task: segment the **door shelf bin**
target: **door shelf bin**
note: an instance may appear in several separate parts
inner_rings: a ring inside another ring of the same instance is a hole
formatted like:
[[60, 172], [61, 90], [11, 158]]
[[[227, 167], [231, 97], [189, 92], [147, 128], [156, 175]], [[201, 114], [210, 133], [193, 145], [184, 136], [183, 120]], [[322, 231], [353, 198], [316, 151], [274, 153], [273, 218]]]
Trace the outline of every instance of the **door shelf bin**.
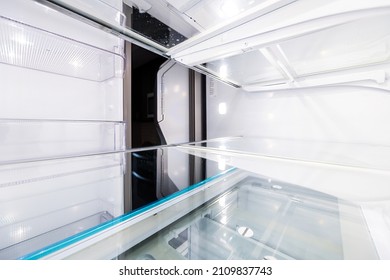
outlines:
[[0, 166], [0, 235], [4, 238], [0, 239], [0, 259], [14, 259], [46, 246], [112, 219], [113, 217], [123, 214], [123, 180], [125, 167], [124, 154], [119, 152], [105, 155], [89, 156], [3, 165]]
[[125, 131], [125, 122], [97, 121], [57, 120], [35, 120], [13, 119], [0, 119], [0, 164], [5, 164], [15, 162], [32, 161], [36, 159], [41, 159], [67, 157], [89, 154], [95, 154], [120, 151], [125, 150], [125, 143], [124, 139]]
[[2, 44], [0, 46], [0, 63], [62, 75], [88, 80], [100, 82], [116, 77], [123, 77], [124, 61], [124, 57], [120, 54], [102, 49], [62, 36], [4, 17], [0, 16], [0, 36]]
[[[109, 212], [103, 211], [70, 223], [59, 227], [31, 238], [12, 245], [0, 250], [0, 259], [15, 259], [20, 257], [29, 252], [41, 249], [49, 244], [56, 242], [58, 239], [62, 239], [78, 233], [84, 229], [96, 226], [103, 222], [111, 220], [113, 217]], [[22, 223], [16, 225], [13, 225], [13, 229], [11, 238], [17, 239], [22, 237], [30, 228]], [[69, 209], [66, 209], [56, 214], [56, 218], [60, 220]], [[54, 219], [48, 215], [42, 218], [40, 222], [44, 224], [46, 219]]]

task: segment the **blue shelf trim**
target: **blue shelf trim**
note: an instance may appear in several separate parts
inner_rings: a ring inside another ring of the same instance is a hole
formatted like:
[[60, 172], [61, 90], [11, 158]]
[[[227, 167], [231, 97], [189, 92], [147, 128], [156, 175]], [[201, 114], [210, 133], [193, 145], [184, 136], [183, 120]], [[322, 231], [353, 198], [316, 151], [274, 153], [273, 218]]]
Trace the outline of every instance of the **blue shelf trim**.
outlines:
[[31, 253], [23, 256], [18, 259], [22, 260], [37, 260], [76, 243], [112, 227], [129, 220], [136, 216], [146, 212], [151, 209], [156, 207], [166, 202], [182, 195], [186, 193], [202, 186], [227, 174], [237, 169], [233, 167], [222, 172], [216, 175], [210, 177], [202, 181], [156, 201], [130, 212], [115, 218], [107, 222], [101, 224], [90, 229], [71, 236], [53, 244]]

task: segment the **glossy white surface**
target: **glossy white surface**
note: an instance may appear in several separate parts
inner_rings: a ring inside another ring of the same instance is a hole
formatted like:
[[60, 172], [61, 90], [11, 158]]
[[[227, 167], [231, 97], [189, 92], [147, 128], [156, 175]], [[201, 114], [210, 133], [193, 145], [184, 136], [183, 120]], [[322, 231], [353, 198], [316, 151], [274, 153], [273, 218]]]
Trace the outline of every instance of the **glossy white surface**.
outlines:
[[[239, 89], [235, 89], [209, 79], [207, 96], [208, 132], [209, 139], [230, 136], [243, 136], [242, 139], [223, 142], [209, 142], [215, 153], [214, 160], [219, 161], [218, 156], [227, 155], [226, 162], [263, 175], [315, 189], [348, 200], [365, 201], [390, 199], [390, 166], [387, 160], [390, 154], [390, 131], [388, 127], [390, 98], [385, 84], [383, 89], [354, 86], [334, 86], [264, 92], [253, 92], [249, 93]], [[226, 103], [226, 114], [220, 114], [218, 109], [221, 102]], [[247, 154], [244, 159], [239, 157], [240, 153]]]
[[[322, 143], [357, 144], [377, 147], [378, 149], [385, 148], [390, 142], [390, 128], [387, 124], [390, 114], [388, 108], [390, 104], [390, 95], [385, 84], [383, 89], [347, 85], [316, 87], [311, 88], [262, 92], [247, 92], [227, 86], [213, 80], [208, 80], [207, 108], [208, 120], [208, 139], [221, 137], [240, 136], [251, 136], [292, 141], [318, 141]], [[218, 107], [221, 102], [226, 103], [226, 114], [219, 114]]]
[[244, 52], [253, 50], [262, 46], [313, 32], [317, 30], [362, 17], [365, 13], [360, 11], [366, 11], [366, 16], [375, 11], [376, 7], [380, 13], [387, 11], [383, 7], [388, 7], [389, 3], [384, 0], [368, 1], [341, 1], [335, 0], [331, 1], [311, 0], [307, 1], [303, 0], [294, 2], [284, 6], [281, 1], [283, 7], [266, 14], [258, 13], [258, 17], [246, 22], [238, 22], [228, 30], [223, 30], [223, 28], [211, 38], [207, 36], [207, 32], [199, 35], [198, 41], [195, 40], [183, 43], [182, 47], [177, 47], [169, 52], [176, 59], [184, 63], [191, 65], [199, 64], [219, 58], [225, 57]]
[[[157, 119], [167, 144], [171, 144], [184, 143], [189, 141], [189, 74], [188, 69], [178, 64], [173, 61], [169, 61], [162, 66], [159, 71], [157, 76]], [[189, 186], [189, 156], [183, 153], [175, 153], [168, 149], [163, 157], [168, 159], [168, 165], [164, 167], [172, 180], [177, 186]]]
[[[88, 217], [106, 211], [113, 215], [123, 214], [123, 167], [119, 157], [81, 159], [77, 157], [63, 161], [55, 161], [18, 164], [7, 164], [7, 161], [27, 161], [38, 158], [72, 156], [93, 152], [99, 153], [110, 150], [119, 144], [122, 150], [124, 128], [123, 124], [122, 83], [121, 75], [115, 76], [123, 71], [123, 67], [118, 69], [114, 61], [99, 60], [100, 55], [90, 50], [98, 50], [112, 52], [120, 48], [123, 42], [114, 36], [51, 9], [35, 1], [17, 0], [0, 2], [0, 15], [33, 26], [33, 28], [18, 24], [6, 24], [2, 21], [0, 35], [9, 48], [21, 48], [13, 52], [19, 58], [3, 60], [0, 66], [0, 74], [2, 78], [0, 85], [0, 149], [2, 165], [0, 167], [0, 192], [1, 201], [0, 213], [1, 249], [30, 239], [37, 240], [48, 232], [54, 231], [65, 232], [73, 234], [82, 230], [86, 225], [90, 225]], [[31, 247], [22, 245], [9, 254], [2, 254], [1, 258], [19, 257], [23, 252], [27, 253], [34, 249], [33, 242]], [[81, 61], [72, 61], [76, 56], [93, 65], [82, 78], [74, 68], [83, 68]], [[84, 226], [81, 222], [77, 227], [62, 231], [62, 228], [81, 220], [87, 221]], [[107, 76], [103, 73], [104, 79], [89, 79], [107, 71], [115, 74]], [[12, 56], [12, 50], [6, 49], [2, 56]], [[44, 51], [55, 53], [58, 55], [45, 56]], [[72, 47], [70, 42], [77, 42]], [[118, 131], [116, 125], [122, 126]]]
[[[215, 64], [213, 71], [229, 78], [239, 75], [243, 83], [280, 82], [282, 76], [292, 90], [258, 91], [253, 87], [251, 92], [231, 88], [208, 80], [207, 111], [208, 138], [231, 136], [244, 136], [243, 142], [211, 142], [218, 145], [207, 147], [181, 147], [182, 151], [216, 161], [221, 171], [230, 165], [273, 179], [285, 181], [365, 205], [364, 213], [382, 258], [389, 258], [389, 244], [385, 233], [389, 233], [390, 165], [387, 160], [390, 156], [390, 128], [388, 124], [390, 103], [388, 75], [389, 64], [380, 64], [389, 60], [387, 31], [389, 1], [337, 1], [303, 0], [271, 13], [263, 14], [251, 23], [244, 24], [245, 19], [238, 20], [236, 28], [231, 25], [222, 26], [217, 32], [228, 31], [215, 37], [207, 32], [187, 43], [188, 49], [174, 48], [171, 53], [175, 58], [191, 65], [211, 61]], [[42, 166], [23, 169], [2, 169], [3, 174], [1, 191], [6, 199], [14, 197], [15, 201], [6, 201], [1, 211], [5, 227], [16, 225], [11, 237], [16, 242], [51, 229], [46, 227], [45, 218], [58, 222], [62, 222], [50, 209], [35, 207], [44, 201], [63, 210], [64, 222], [72, 222], [68, 209], [73, 197], [78, 212], [75, 218], [81, 218], [107, 208], [118, 214], [122, 211], [122, 168], [117, 166], [84, 172], [69, 166], [53, 175], [51, 167]], [[0, 117], [15, 119], [42, 119], [122, 121], [122, 79], [113, 79], [100, 83], [1, 64], [0, 71], [4, 79], [0, 86]], [[0, 4], [2, 14], [41, 28], [111, 51], [122, 43], [119, 39], [30, 1], [17, 0]], [[189, 75], [183, 67], [171, 64], [172, 73], [161, 80], [161, 91], [159, 120], [169, 143], [188, 142], [188, 93], [185, 89]], [[178, 158], [169, 158], [176, 163], [168, 166], [168, 174], [181, 185], [188, 185], [188, 154], [183, 154]], [[83, 140], [90, 138], [99, 139], [105, 130], [75, 130], [80, 134], [80, 141], [66, 141], [53, 148], [63, 149], [66, 144], [70, 149], [88, 147]], [[172, 5], [196, 15], [199, 1], [190, 1], [188, 5], [171, 0]], [[318, 83], [313, 80], [299, 80], [297, 75], [319, 74], [327, 76]], [[336, 33], [331, 29], [314, 33], [310, 32], [345, 22], [347, 27]], [[104, 244], [122, 247], [116, 241], [103, 239], [117, 233], [111, 232], [102, 237]], [[98, 245], [99, 257], [116, 256]], [[248, 56], [244, 63], [232, 56], [243, 52]], [[375, 17], [355, 24], [355, 20], [368, 14]], [[23, 226], [20, 211], [31, 214]], [[88, 256], [95, 247], [78, 252], [79, 256]], [[261, 55], [258, 63], [254, 63], [251, 51]], [[257, 73], [265, 65], [270, 69], [264, 77], [262, 72]], [[218, 60], [225, 57], [230, 64], [230, 69]], [[28, 202], [20, 194], [31, 194], [32, 200]], [[56, 129], [47, 129], [41, 136], [50, 135]], [[347, 82], [352, 84], [335, 86], [326, 85]], [[301, 85], [322, 87], [298, 89]], [[88, 6], [97, 16], [96, 6]], [[156, 230], [149, 224], [148, 234]], [[33, 133], [37, 130], [29, 127], [26, 132]], [[351, 44], [339, 44], [344, 38]], [[133, 245], [138, 240], [126, 240]], [[333, 21], [332, 14], [340, 14]], [[8, 145], [7, 138], [0, 141]], [[332, 73], [343, 69], [344, 73]], [[157, 216], [152, 222], [160, 222]], [[351, 12], [347, 17], [342, 13]]]
[[173, 61], [169, 61], [161, 67], [157, 75], [157, 119], [166, 140], [167, 144], [171, 144], [187, 142], [189, 141], [189, 125], [188, 121], [189, 117], [189, 78], [188, 69], [178, 64]]

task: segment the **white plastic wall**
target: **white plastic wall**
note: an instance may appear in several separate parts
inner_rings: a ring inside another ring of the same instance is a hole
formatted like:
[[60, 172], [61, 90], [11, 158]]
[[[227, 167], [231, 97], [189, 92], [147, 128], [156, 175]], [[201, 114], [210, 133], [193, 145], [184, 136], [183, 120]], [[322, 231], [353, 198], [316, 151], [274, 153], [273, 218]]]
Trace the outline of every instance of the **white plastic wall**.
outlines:
[[261, 174], [266, 177], [293, 183], [327, 193], [346, 200], [353, 201], [361, 205], [381, 257], [388, 259], [390, 245], [387, 237], [390, 233], [389, 219], [390, 183], [388, 159], [389, 153], [390, 130], [388, 125], [390, 118], [390, 97], [387, 84], [381, 84], [382, 88], [353, 85], [338, 85], [289, 90], [253, 92], [247, 92], [229, 86], [208, 78], [207, 87], [207, 131], [208, 139], [232, 136], [242, 136], [249, 140], [244, 148], [245, 152], [252, 152], [265, 156], [258, 159], [227, 158], [227, 163]]
[[218, 82], [209, 80], [209, 87], [215, 88], [208, 92], [208, 105], [207, 109], [208, 121], [208, 138], [213, 138], [227, 136], [255, 136], [269, 138], [274, 138], [333, 142], [354, 143], [374, 145], [387, 145], [390, 140], [390, 128], [386, 120], [390, 119], [390, 113], [387, 108], [390, 104], [390, 95], [386, 90], [364, 87], [345, 85], [326, 87], [318, 87], [307, 89], [261, 92], [247, 92], [227, 86]]
[[[121, 157], [111, 156], [79, 158], [65, 160], [7, 165], [7, 161], [17, 160], [21, 161], [44, 157], [56, 157], [110, 151], [122, 148], [122, 141], [114, 138], [123, 136], [123, 130], [116, 131], [115, 121], [120, 127], [123, 120], [122, 89], [122, 78], [123, 64], [119, 63], [117, 71], [119, 75], [104, 81], [95, 81], [6, 64], [0, 63], [0, 132], [0, 145], [5, 152], [0, 159], [0, 196], [2, 200], [0, 210], [0, 234], [2, 238], [0, 249], [81, 220], [86, 219], [97, 213], [106, 212], [115, 217], [123, 213], [123, 163]], [[34, 1], [18, 0], [0, 2], [0, 15], [32, 26], [55, 34], [81, 42], [99, 50], [113, 52], [122, 47], [123, 42], [116, 37], [46, 7]], [[1, 258], [18, 257], [14, 251], [11, 255], [1, 254]], [[36, 43], [40, 47], [45, 44], [44, 40]], [[80, 226], [73, 234], [86, 228]], [[116, 1], [117, 6], [121, 7], [121, 1]], [[8, 37], [13, 34], [1, 34]], [[34, 57], [25, 59], [40, 59]]]
[[[178, 64], [173, 61], [169, 61], [161, 67], [158, 73], [157, 104], [157, 118], [158, 122], [167, 144], [174, 144], [189, 142], [189, 73], [187, 68]], [[167, 155], [169, 164], [166, 168], [170, 178], [179, 189], [189, 185], [189, 157], [184, 153], [177, 153], [169, 150]]]

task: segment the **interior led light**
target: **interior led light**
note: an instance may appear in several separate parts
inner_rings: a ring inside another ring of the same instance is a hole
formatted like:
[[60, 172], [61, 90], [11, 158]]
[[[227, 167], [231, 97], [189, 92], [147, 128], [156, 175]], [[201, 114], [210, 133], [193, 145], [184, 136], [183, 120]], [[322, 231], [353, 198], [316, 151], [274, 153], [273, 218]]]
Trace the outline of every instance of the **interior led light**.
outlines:
[[219, 74], [221, 78], [226, 78], [228, 73], [228, 69], [227, 65], [221, 65], [219, 69]]
[[219, 114], [221, 115], [225, 115], [227, 112], [227, 107], [226, 103], [222, 102], [224, 103], [219, 103], [218, 110]]
[[219, 159], [218, 162], [218, 169], [222, 171], [226, 170], [226, 160], [224, 159]]

